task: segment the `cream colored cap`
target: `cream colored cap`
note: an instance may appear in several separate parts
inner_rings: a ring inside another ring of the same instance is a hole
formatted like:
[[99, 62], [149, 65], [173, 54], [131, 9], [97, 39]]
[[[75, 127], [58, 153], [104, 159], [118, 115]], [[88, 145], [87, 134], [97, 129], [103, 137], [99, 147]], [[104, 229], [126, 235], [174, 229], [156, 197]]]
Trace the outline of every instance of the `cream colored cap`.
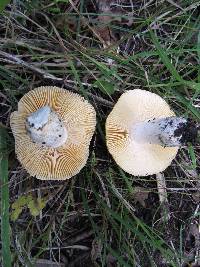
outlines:
[[[18, 111], [16, 111], [11, 114], [10, 121], [11, 128], [15, 139], [15, 147], [17, 158], [30, 175], [35, 176], [39, 179], [44, 180], [65, 180], [77, 174], [85, 165], [89, 154], [89, 145], [95, 129], [96, 123], [96, 113], [91, 104], [79, 95], [57, 87], [49, 86], [43, 86], [30, 91], [22, 97], [18, 104]], [[52, 110], [56, 112], [66, 128], [68, 133], [68, 137], [65, 143], [59, 147], [55, 148], [49, 147], [39, 144], [33, 142], [27, 133], [26, 126], [26, 118], [32, 113], [45, 106], [49, 106]]]
[[128, 91], [121, 95], [121, 96], [106, 120], [106, 136], [107, 146], [109, 151], [118, 165], [125, 171], [133, 175], [145, 176], [155, 174], [162, 171], [169, 166], [176, 155], [179, 147], [164, 147], [158, 144], [140, 143], [136, 142], [133, 135], [131, 134], [131, 130], [134, 124], [160, 118], [170, 117], [175, 115], [166, 102], [159, 96], [153, 93], [144, 90], [137, 89]]

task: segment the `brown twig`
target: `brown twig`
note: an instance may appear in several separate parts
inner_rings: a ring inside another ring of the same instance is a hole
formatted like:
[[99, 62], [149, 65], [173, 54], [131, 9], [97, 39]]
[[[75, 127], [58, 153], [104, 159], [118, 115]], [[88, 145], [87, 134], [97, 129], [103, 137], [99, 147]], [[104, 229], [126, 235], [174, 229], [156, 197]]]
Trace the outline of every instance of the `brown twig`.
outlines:
[[159, 198], [161, 206], [161, 212], [163, 221], [167, 222], [170, 218], [169, 205], [168, 201], [167, 196], [166, 184], [164, 175], [161, 173], [157, 173], [159, 174], [156, 174], [157, 185]]
[[[53, 81], [61, 83], [62, 85], [66, 85], [71, 89], [77, 91], [79, 90], [73, 86], [67, 85], [67, 83], [65, 80], [65, 79], [57, 77], [31, 64], [24, 61], [25, 60], [20, 59], [16, 56], [12, 54], [7, 53], [2, 51], [0, 51], [0, 56], [7, 58], [5, 59], [3, 59], [4, 63], [7, 60], [11, 64], [18, 65], [26, 68], [32, 71], [37, 74], [41, 75], [43, 79], [49, 79]], [[94, 99], [103, 105], [111, 107], [113, 106], [113, 103], [110, 101], [104, 99], [91, 93], [87, 92], [87, 95], [92, 98]], [[70, 81], [77, 85], [79, 84], [76, 82]], [[88, 85], [84, 83], [83, 83], [83, 85]], [[0, 60], [1, 62], [1, 57]]]
[[19, 66], [26, 67], [28, 69], [32, 70], [32, 71], [37, 73], [38, 74], [43, 75], [41, 76], [45, 79], [50, 79], [56, 81], [61, 81], [64, 79], [56, 77], [53, 75], [46, 72], [45, 71], [38, 68], [20, 59], [16, 56], [2, 51], [0, 51], [0, 55], [6, 58], [12, 62], [12, 64], [21, 65]]

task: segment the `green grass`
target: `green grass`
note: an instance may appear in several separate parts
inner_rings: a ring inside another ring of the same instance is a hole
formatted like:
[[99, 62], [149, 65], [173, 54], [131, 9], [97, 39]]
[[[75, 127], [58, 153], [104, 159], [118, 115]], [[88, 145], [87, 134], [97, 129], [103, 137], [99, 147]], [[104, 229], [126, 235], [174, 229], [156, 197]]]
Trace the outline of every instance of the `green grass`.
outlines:
[[6, 6], [6, 5], [10, 3], [10, 0], [1, 0], [0, 5], [0, 12], [2, 12]]
[[8, 173], [8, 155], [6, 143], [7, 143], [7, 133], [5, 129], [0, 126], [0, 166], [1, 188], [1, 231], [2, 253], [2, 265], [6, 267], [11, 267], [11, 249], [10, 251], [11, 245], [10, 240], [11, 234], [10, 230], [9, 217], [9, 194]]
[[[199, 24], [200, 18], [198, 11], [200, 1], [179, 1], [181, 9], [166, 1], [160, 3], [156, 1], [137, 1], [133, 2], [133, 20], [130, 26], [122, 23], [127, 19], [130, 9], [123, 7], [124, 13], [111, 13], [118, 19], [109, 23], [110, 31], [120, 33], [120, 38], [111, 42], [110, 46], [104, 47], [101, 41], [93, 31], [104, 24], [97, 20], [98, 12], [93, 5], [78, 0], [75, 11], [69, 1], [18, 1], [11, 4], [12, 10], [6, 9], [0, 19], [1, 28], [0, 39], [0, 82], [1, 86], [0, 105], [1, 125], [6, 127], [9, 137], [9, 147], [10, 156], [2, 161], [6, 172], [4, 178], [11, 179], [3, 182], [1, 204], [6, 210], [2, 219], [2, 233], [8, 233], [2, 236], [7, 248], [13, 247], [12, 258], [16, 266], [34, 266], [38, 259], [47, 259], [63, 263], [67, 266], [92, 266], [155, 266], [178, 267], [195, 260], [197, 256], [197, 246], [191, 240], [196, 238], [189, 230], [195, 219], [200, 219], [197, 209], [198, 202], [194, 195], [199, 192], [199, 176], [200, 152], [198, 143], [181, 148], [176, 159], [164, 173], [168, 191], [168, 199], [171, 218], [169, 223], [161, 221], [162, 207], [159, 202], [155, 176], [145, 177], [134, 177], [122, 171], [116, 164], [106, 149], [105, 138], [105, 121], [114, 104], [122, 93], [127, 90], [139, 88], [159, 94], [168, 102], [177, 115], [192, 118], [196, 123], [200, 122], [200, 74], [199, 70], [200, 50]], [[86, 166], [77, 176], [65, 182], [40, 181], [28, 175], [23, 169], [14, 155], [14, 142], [9, 124], [10, 113], [17, 109], [17, 101], [29, 90], [42, 85], [56, 85], [80, 94], [95, 107], [97, 114], [97, 126], [94, 139], [91, 145], [89, 158]], [[14, 203], [19, 197], [31, 195], [36, 199], [41, 197], [47, 199], [47, 205], [37, 217], [32, 216], [25, 206], [17, 221], [12, 222], [12, 235], [10, 237], [8, 215], [9, 202]], [[134, 198], [134, 189], [139, 186], [149, 193], [144, 206]], [[10, 258], [4, 254], [10, 252], [3, 247], [1, 253], [5, 260]], [[17, 57], [14, 59], [6, 58], [1, 52]], [[17, 58], [29, 64], [17, 64]], [[84, 23], [78, 13], [88, 21]], [[40, 70], [45, 71], [49, 78], [43, 75]], [[70, 18], [75, 25], [69, 24]], [[121, 52], [116, 51], [120, 45]], [[191, 258], [187, 257], [190, 252]]]

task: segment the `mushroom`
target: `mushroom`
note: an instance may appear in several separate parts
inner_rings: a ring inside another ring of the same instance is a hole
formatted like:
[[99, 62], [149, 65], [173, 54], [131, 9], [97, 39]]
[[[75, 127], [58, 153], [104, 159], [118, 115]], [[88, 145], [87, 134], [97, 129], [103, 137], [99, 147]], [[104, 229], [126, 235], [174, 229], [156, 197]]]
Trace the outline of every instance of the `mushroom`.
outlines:
[[89, 153], [89, 145], [95, 129], [96, 123], [96, 114], [94, 108], [84, 98], [79, 95], [57, 87], [49, 86], [43, 86], [30, 91], [21, 98], [18, 104], [18, 111], [12, 112], [10, 119], [10, 124], [15, 140], [15, 147], [17, 158], [30, 175], [42, 180], [65, 180], [77, 174], [83, 167], [86, 163]]
[[168, 104], [159, 96], [153, 93], [144, 90], [137, 89], [128, 91], [121, 95], [121, 96], [106, 120], [106, 136], [107, 146], [109, 151], [118, 165], [125, 171], [133, 175], [145, 176], [155, 174], [160, 172], [167, 168], [175, 157], [180, 146], [194, 139], [197, 135], [197, 131], [191, 121], [182, 117], [176, 117], [174, 112], [170, 108]]

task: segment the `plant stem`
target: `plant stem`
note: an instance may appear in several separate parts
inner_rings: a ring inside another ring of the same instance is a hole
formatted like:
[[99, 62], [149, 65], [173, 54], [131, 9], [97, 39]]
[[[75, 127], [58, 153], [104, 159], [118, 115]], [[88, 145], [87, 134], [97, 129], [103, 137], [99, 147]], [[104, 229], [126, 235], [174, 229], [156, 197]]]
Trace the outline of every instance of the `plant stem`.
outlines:
[[1, 191], [1, 232], [2, 252], [2, 266], [7, 267], [11, 267], [11, 260], [10, 241], [10, 235], [9, 214], [9, 197], [8, 176], [8, 159], [6, 141], [7, 133], [5, 129], [0, 127], [0, 171]]

